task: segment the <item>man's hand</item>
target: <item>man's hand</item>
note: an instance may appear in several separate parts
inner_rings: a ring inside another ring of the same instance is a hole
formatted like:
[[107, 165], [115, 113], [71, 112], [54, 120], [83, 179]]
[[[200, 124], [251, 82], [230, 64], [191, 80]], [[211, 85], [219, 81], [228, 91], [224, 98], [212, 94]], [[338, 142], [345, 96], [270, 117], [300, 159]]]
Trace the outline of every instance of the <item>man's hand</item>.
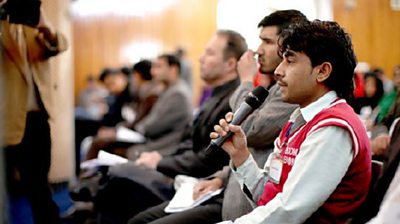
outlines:
[[247, 147], [247, 142], [246, 137], [243, 131], [240, 126], [233, 125], [229, 124], [233, 118], [233, 114], [234, 113], [230, 112], [226, 114], [225, 119], [221, 119], [219, 122], [219, 125], [215, 125], [214, 128], [215, 132], [210, 133], [210, 139], [215, 139], [221, 136], [226, 136], [229, 131], [233, 133], [232, 137], [226, 141], [224, 143], [222, 146], [223, 150], [227, 152], [230, 156], [233, 163], [237, 168], [239, 166], [249, 157], [250, 153]]
[[238, 63], [238, 71], [240, 78], [241, 81], [243, 82], [247, 81], [248, 82], [253, 82], [258, 69], [257, 62], [255, 58], [255, 54], [253, 51], [249, 50], [242, 55]]
[[213, 191], [220, 189], [223, 185], [223, 181], [219, 178], [218, 179], [217, 177], [210, 180], [204, 180], [200, 181], [194, 186], [193, 193], [193, 200], [195, 200], [201, 196], [202, 195], [208, 192]]
[[156, 151], [151, 151], [153, 152], [145, 152], [141, 153], [139, 157], [135, 162], [136, 165], [142, 165], [149, 168], [154, 169], [156, 169], [159, 162], [162, 158], [162, 155]]
[[36, 27], [43, 36], [44, 39], [48, 41], [51, 45], [55, 45], [55, 44], [57, 41], [57, 37], [54, 30], [46, 16], [44, 11], [41, 7], [40, 9], [40, 15], [39, 22]]
[[386, 151], [390, 143], [390, 135], [386, 134], [383, 134], [379, 135], [371, 141], [371, 147], [373, 155], [382, 156]]

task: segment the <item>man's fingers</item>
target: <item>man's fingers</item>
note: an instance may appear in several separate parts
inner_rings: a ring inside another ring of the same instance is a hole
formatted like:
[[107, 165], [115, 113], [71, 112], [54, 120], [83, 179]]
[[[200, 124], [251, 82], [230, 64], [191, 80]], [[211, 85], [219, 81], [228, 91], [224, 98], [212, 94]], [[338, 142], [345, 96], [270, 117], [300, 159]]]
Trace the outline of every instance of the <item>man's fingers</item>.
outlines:
[[229, 131], [227, 130], [228, 126], [227, 128], [228, 124], [227, 121], [225, 119], [221, 119], [219, 120], [219, 124], [225, 131]]
[[233, 114], [234, 115], [232, 112], [228, 112], [225, 116], [225, 120], [228, 122], [231, 122], [233, 118]]
[[234, 125], [229, 125], [229, 130], [234, 133], [236, 134], [240, 134], [241, 133], [241, 129], [240, 126]]
[[210, 134], [210, 138], [213, 139], [215, 139], [219, 137], [219, 134], [215, 132], [211, 132]]

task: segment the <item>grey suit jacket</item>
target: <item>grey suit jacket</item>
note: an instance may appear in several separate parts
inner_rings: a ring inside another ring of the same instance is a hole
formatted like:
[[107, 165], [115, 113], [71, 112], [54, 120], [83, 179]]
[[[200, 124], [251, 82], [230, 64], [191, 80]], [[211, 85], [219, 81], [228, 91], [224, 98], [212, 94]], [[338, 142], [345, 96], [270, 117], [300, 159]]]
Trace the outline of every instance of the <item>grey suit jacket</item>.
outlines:
[[131, 154], [135, 151], [150, 151], [157, 150], [163, 155], [168, 155], [172, 149], [180, 142], [186, 125], [190, 123], [192, 119], [192, 113], [191, 92], [187, 85], [184, 81], [180, 80], [173, 85], [168, 87], [166, 91], [162, 93], [150, 111], [150, 113], [134, 126], [135, 130], [145, 135], [148, 141], [144, 144], [135, 145], [130, 148], [128, 154], [128, 158], [132, 158]]

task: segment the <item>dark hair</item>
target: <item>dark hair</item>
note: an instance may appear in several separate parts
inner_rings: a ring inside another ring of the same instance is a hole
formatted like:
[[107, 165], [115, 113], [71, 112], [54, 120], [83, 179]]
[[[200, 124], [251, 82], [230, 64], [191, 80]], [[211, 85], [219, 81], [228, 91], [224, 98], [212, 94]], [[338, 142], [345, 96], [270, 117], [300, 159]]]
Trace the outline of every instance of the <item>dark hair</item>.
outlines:
[[176, 66], [178, 69], [178, 74], [182, 73], [181, 72], [181, 65], [180, 61], [178, 57], [172, 54], [163, 54], [157, 57], [160, 59], [165, 59], [169, 66]]
[[115, 72], [115, 70], [111, 68], [104, 68], [99, 75], [99, 79], [101, 82], [105, 82], [104, 81], [106, 77], [107, 76]]
[[331, 90], [335, 90], [339, 97], [352, 101], [354, 94], [354, 84], [353, 80], [355, 67], [357, 62], [350, 36], [342, 29], [338, 23], [329, 21], [322, 21], [316, 20], [293, 24], [287, 29], [283, 31], [280, 37], [279, 44], [280, 49], [279, 52], [281, 55], [288, 50], [292, 50], [296, 52], [301, 52], [307, 55], [310, 59], [313, 67], [321, 64], [324, 62], [329, 62], [332, 66], [332, 71], [329, 77], [323, 83]]
[[150, 72], [152, 63], [148, 60], [142, 60], [133, 65], [132, 70], [133, 72], [137, 72], [141, 77], [144, 80], [151, 80], [152, 78], [152, 76]]
[[121, 67], [120, 71], [122, 72], [120, 73], [126, 74], [124, 75], [129, 76], [132, 72], [130, 68], [128, 67], [124, 67], [126, 66], [122, 67]]
[[372, 71], [373, 73], [377, 75], [384, 74], [384, 72], [382, 68], [378, 67], [376, 69], [375, 67]]
[[376, 91], [373, 97], [372, 98], [373, 101], [375, 101], [375, 105], [372, 105], [375, 107], [378, 103], [381, 98], [384, 94], [384, 89], [383, 82], [379, 77], [378, 75], [379, 71], [377, 71], [373, 70], [375, 71], [365, 73], [364, 77], [364, 81], [365, 80], [369, 78], [373, 78], [375, 81]]
[[262, 27], [271, 26], [277, 26], [278, 28], [278, 35], [285, 29], [289, 27], [292, 23], [300, 23], [308, 20], [304, 14], [297, 10], [279, 10], [272, 13], [265, 17], [259, 22], [258, 27], [258, 28]]
[[179, 58], [183, 57], [186, 53], [186, 50], [182, 47], [177, 47], [177, 49], [176, 49], [174, 54]]
[[123, 74], [127, 76], [131, 73], [130, 72], [129, 68], [125, 67], [123, 67], [119, 69], [111, 68], [104, 68], [100, 74], [99, 77], [99, 81], [104, 82], [105, 78], [108, 76], [112, 75]]
[[245, 40], [242, 35], [237, 32], [230, 30], [218, 30], [216, 33], [221, 36], [225, 37], [227, 41], [226, 46], [223, 53], [224, 55], [224, 59], [229, 59], [227, 58], [233, 57], [237, 60], [239, 60], [242, 55], [247, 49], [247, 44]]

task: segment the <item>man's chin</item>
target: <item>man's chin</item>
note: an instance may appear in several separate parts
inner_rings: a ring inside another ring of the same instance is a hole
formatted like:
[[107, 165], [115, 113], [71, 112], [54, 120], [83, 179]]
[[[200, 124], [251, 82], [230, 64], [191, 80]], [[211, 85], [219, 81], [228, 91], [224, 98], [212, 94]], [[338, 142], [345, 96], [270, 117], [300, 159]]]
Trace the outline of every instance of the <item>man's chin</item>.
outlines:
[[274, 70], [265, 69], [259, 68], [259, 72], [262, 74], [267, 75], [273, 75], [274, 74]]

